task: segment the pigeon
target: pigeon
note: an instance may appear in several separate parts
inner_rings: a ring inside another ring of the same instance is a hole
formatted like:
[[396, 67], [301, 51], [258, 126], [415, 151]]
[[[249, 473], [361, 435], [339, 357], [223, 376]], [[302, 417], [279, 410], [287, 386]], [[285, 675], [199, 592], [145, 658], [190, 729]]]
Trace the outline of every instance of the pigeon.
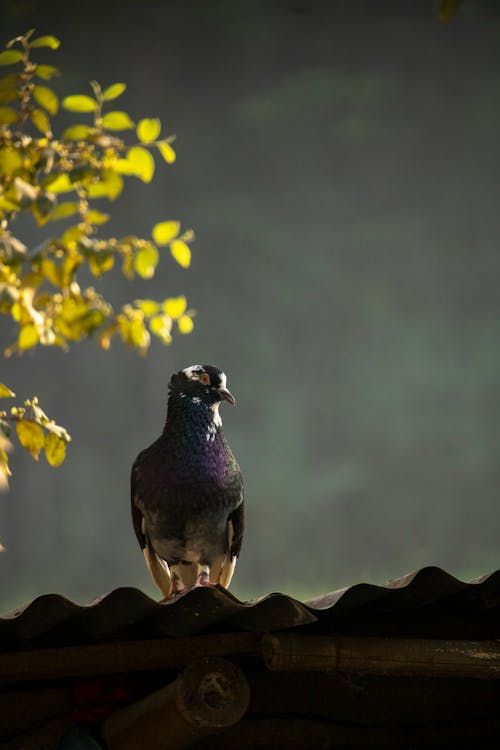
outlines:
[[167, 602], [192, 587], [220, 584], [225, 588], [229, 586], [242, 545], [244, 516], [243, 481], [241, 470], [225, 438], [219, 408], [224, 400], [234, 405], [235, 399], [227, 388], [226, 374], [218, 368], [210, 365], [193, 365], [173, 374], [170, 380], [166, 422], [161, 436], [138, 455], [133, 464], [131, 474], [131, 497], [133, 526], [151, 575]]

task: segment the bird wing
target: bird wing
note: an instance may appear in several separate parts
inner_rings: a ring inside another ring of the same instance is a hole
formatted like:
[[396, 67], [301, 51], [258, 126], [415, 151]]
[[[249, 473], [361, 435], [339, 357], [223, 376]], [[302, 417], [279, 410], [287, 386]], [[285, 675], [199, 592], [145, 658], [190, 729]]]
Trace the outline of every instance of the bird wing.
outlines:
[[170, 569], [166, 561], [159, 557], [151, 546], [147, 531], [144, 517], [140, 509], [138, 502], [140, 496], [139, 491], [141, 473], [140, 464], [140, 457], [139, 455], [132, 466], [131, 475], [131, 507], [134, 530], [138, 541], [143, 551], [147, 567], [153, 580], [163, 594], [165, 598], [169, 598], [172, 590], [172, 582]]

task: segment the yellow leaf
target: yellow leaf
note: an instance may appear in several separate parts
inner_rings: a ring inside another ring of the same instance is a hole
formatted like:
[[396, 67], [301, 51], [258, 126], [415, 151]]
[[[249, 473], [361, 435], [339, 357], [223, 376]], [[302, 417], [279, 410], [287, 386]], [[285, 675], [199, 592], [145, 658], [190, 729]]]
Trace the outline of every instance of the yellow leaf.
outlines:
[[147, 317], [154, 315], [159, 312], [160, 306], [156, 301], [152, 300], [135, 300], [135, 304], [143, 313]]
[[149, 143], [156, 140], [160, 133], [161, 129], [161, 122], [158, 118], [150, 119], [144, 118], [138, 123], [136, 131], [140, 141], [144, 143]]
[[109, 214], [105, 214], [97, 210], [89, 210], [86, 216], [87, 221], [92, 224], [96, 224], [100, 225], [106, 223], [110, 218]]
[[181, 334], [188, 334], [194, 329], [194, 324], [192, 318], [187, 315], [183, 315], [178, 321], [178, 329]]
[[45, 188], [49, 191], [53, 193], [59, 193], [68, 192], [75, 189], [75, 185], [71, 183], [68, 175], [65, 173], [60, 175], [53, 180], [45, 183]]
[[96, 110], [98, 106], [97, 102], [91, 97], [87, 95], [73, 95], [65, 97], [62, 103], [65, 109], [76, 112], [92, 112]]
[[123, 189], [123, 180], [120, 175], [113, 171], [107, 171], [103, 173], [102, 178], [99, 182], [94, 182], [87, 186], [87, 191], [90, 198], [97, 198], [106, 197], [112, 200], [116, 199]]
[[56, 95], [51, 89], [45, 86], [38, 86], [38, 85], [33, 88], [33, 96], [36, 102], [46, 110], [53, 116], [57, 114], [59, 103], [58, 97]]
[[47, 35], [36, 38], [30, 42], [30, 47], [48, 47], [53, 50], [57, 49], [60, 45], [60, 41], [55, 37], [51, 35]]
[[174, 258], [182, 267], [187, 268], [189, 267], [191, 260], [191, 251], [189, 247], [186, 243], [181, 240], [173, 240], [170, 244], [171, 253]]
[[170, 317], [166, 315], [158, 315], [150, 319], [149, 325], [152, 332], [162, 340], [164, 344], [168, 344], [172, 341], [171, 332], [172, 321]]
[[104, 128], [116, 131], [134, 128], [134, 123], [126, 112], [118, 111], [113, 111], [104, 115], [102, 122]]
[[152, 245], [147, 245], [140, 248], [136, 254], [134, 260], [134, 267], [137, 273], [142, 277], [148, 279], [153, 276], [159, 259], [159, 254], [157, 248]]
[[22, 60], [23, 56], [22, 52], [18, 50], [7, 50], [0, 53], [0, 65], [7, 65], [14, 64]]
[[103, 100], [108, 101], [115, 99], [123, 93], [126, 89], [126, 83], [115, 83], [106, 88], [103, 93]]
[[34, 459], [37, 460], [41, 449], [44, 445], [45, 440], [42, 428], [35, 422], [31, 420], [22, 420], [16, 423], [16, 431], [21, 445], [28, 450]]
[[62, 268], [56, 264], [53, 260], [46, 258], [42, 260], [41, 266], [41, 270], [43, 274], [54, 286], [59, 287], [63, 287], [63, 277]]
[[10, 147], [2, 147], [0, 150], [0, 172], [4, 175], [12, 175], [22, 167], [23, 162], [22, 158], [17, 149]]
[[41, 64], [36, 65], [35, 75], [40, 78], [44, 80], [49, 80], [55, 76], [61, 75], [59, 71], [56, 67], [48, 65]]
[[17, 342], [19, 349], [24, 350], [31, 348], [37, 344], [39, 340], [39, 336], [37, 328], [34, 324], [28, 323], [21, 327]]
[[18, 117], [18, 113], [13, 109], [9, 107], [0, 107], [0, 125], [8, 125], [13, 123], [17, 121]]
[[151, 154], [145, 149], [138, 146], [130, 148], [127, 154], [127, 159], [132, 165], [134, 170], [134, 174], [138, 176], [143, 182], [148, 183], [152, 180], [154, 172], [154, 160]]
[[51, 466], [56, 467], [60, 465], [64, 461], [66, 454], [66, 441], [65, 441], [53, 432], [49, 432], [45, 438], [45, 453], [47, 461]]
[[164, 160], [169, 164], [175, 162], [176, 158], [175, 152], [171, 145], [165, 142], [163, 142], [158, 144], [158, 148]]
[[153, 227], [152, 234], [153, 238], [158, 245], [166, 245], [177, 236], [180, 230], [180, 222], [176, 221], [167, 221], [165, 222], [160, 222]]
[[9, 388], [5, 385], [1, 383], [0, 384], [0, 397], [14, 397], [15, 393]]
[[45, 135], [51, 133], [50, 121], [46, 114], [42, 110], [38, 109], [34, 109], [31, 113], [30, 117], [33, 124], [39, 131]]
[[78, 212], [79, 208], [77, 203], [69, 202], [63, 202], [57, 206], [54, 210], [51, 215], [51, 219], [53, 220], [66, 218]]
[[81, 124], [77, 124], [70, 127], [64, 131], [62, 138], [69, 140], [83, 140], [87, 138], [91, 130], [89, 126]]
[[187, 301], [185, 296], [180, 296], [176, 298], [170, 298], [165, 300], [162, 305], [164, 312], [172, 318], [180, 318], [184, 314], [187, 305]]

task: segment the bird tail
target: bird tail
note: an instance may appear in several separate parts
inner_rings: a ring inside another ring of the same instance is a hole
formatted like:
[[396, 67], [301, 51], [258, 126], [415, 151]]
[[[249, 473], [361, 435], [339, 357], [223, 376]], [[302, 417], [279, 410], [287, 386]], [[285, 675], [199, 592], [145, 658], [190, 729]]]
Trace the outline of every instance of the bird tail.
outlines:
[[214, 571], [214, 578], [212, 578], [212, 570], [211, 572], [210, 581], [221, 584], [224, 588], [228, 588], [234, 573], [237, 557], [232, 555], [231, 552], [233, 546], [234, 532], [233, 522], [229, 519], [228, 524], [228, 538], [227, 551], [224, 557], [220, 561], [219, 559], [213, 569]]
[[163, 594], [166, 599], [170, 598], [172, 591], [172, 579], [169, 567], [165, 560], [159, 557], [151, 546], [148, 539], [146, 545], [143, 550], [146, 563], [153, 580]]

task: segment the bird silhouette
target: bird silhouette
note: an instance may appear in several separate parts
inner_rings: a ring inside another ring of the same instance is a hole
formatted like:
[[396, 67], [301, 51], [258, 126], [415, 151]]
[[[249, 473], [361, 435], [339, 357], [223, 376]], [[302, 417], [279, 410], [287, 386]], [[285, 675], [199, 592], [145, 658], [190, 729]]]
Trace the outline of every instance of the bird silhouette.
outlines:
[[131, 497], [133, 525], [151, 576], [167, 601], [192, 587], [219, 584], [228, 588], [242, 544], [244, 511], [242, 473], [224, 435], [219, 409], [222, 400], [234, 405], [235, 399], [226, 387], [226, 376], [219, 368], [209, 365], [193, 365], [173, 374], [170, 380], [166, 422], [161, 436], [138, 455], [131, 470]]

